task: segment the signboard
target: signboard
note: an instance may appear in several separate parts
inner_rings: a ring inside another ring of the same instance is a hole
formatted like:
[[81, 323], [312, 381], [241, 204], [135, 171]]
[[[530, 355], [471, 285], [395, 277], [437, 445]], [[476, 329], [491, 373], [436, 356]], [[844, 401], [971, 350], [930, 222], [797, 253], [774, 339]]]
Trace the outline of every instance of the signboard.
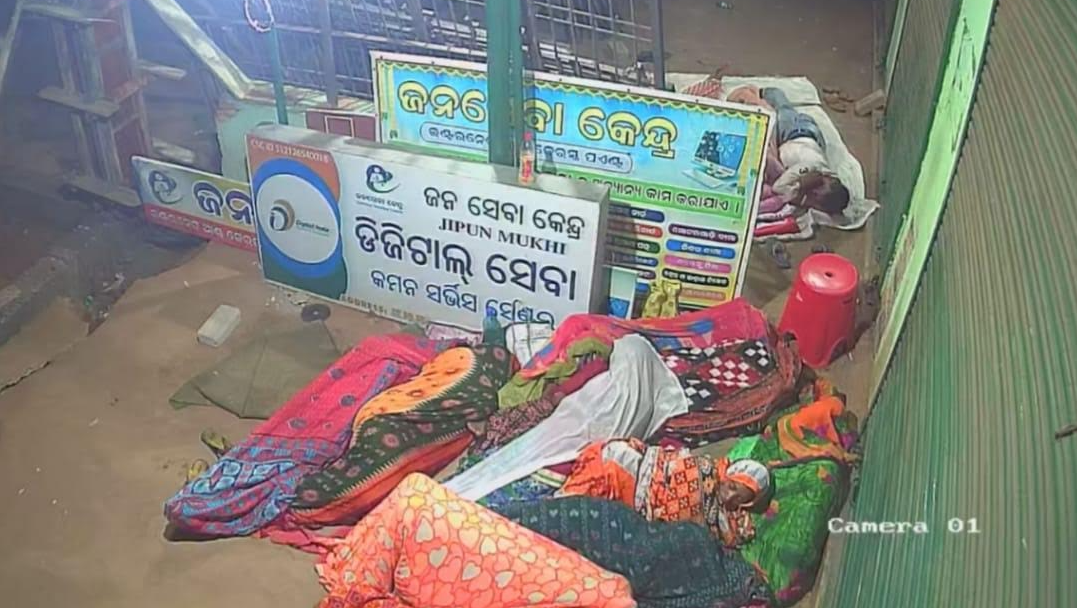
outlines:
[[138, 184], [139, 195], [147, 221], [195, 236], [251, 251], [257, 251], [253, 209], [248, 185], [213, 174], [177, 165], [136, 156], [131, 160]]
[[[524, 107], [524, 118], [536, 141], [537, 164], [540, 171], [612, 186], [607, 255], [611, 264], [635, 270], [647, 283], [658, 277], [682, 282], [681, 302], [697, 308], [728, 300], [739, 293], [746, 267], [761, 184], [760, 176], [772, 121], [770, 114], [756, 108], [665, 92], [536, 73]], [[484, 65], [435, 58], [373, 53], [379, 140], [400, 149], [487, 162], [487, 84]]]
[[911, 196], [909, 210], [898, 236], [898, 244], [882, 285], [880, 313], [877, 322], [879, 330], [872, 375], [872, 398], [878, 392], [902, 330], [928, 258], [957, 167], [982, 66], [996, 0], [961, 0], [950, 43], [938, 99], [918, 177]]
[[257, 128], [248, 138], [248, 155], [258, 222], [260, 252], [265, 279], [402, 321], [433, 321], [480, 329], [485, 311], [493, 309], [503, 322], [558, 323], [570, 314], [599, 310], [606, 295], [602, 258], [607, 189], [553, 176], [540, 176], [534, 188], [516, 187], [514, 170], [423, 156], [355, 143], [353, 139], [275, 125]]

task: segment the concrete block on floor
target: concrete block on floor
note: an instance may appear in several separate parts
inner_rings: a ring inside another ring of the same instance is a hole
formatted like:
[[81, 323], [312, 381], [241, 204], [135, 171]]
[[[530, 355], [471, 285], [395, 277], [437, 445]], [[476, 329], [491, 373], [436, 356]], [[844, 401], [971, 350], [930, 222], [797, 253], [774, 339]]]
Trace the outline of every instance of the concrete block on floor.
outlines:
[[228, 305], [220, 305], [204, 323], [198, 331], [197, 338], [199, 342], [215, 348], [222, 345], [239, 324], [241, 313], [238, 308]]
[[859, 116], [867, 116], [871, 114], [877, 109], [881, 109], [885, 106], [887, 97], [886, 93], [882, 89], [878, 89], [855, 102], [854, 107], [854, 113]]

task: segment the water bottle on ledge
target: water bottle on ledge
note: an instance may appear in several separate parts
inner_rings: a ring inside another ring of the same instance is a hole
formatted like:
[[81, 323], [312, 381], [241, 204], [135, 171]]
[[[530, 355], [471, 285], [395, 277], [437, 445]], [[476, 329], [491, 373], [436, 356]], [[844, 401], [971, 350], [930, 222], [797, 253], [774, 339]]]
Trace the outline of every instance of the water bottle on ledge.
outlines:
[[488, 345], [506, 347], [506, 342], [504, 329], [498, 320], [496, 310], [492, 307], [488, 307], [485, 312], [485, 316], [482, 326], [482, 343]]
[[530, 186], [534, 184], [535, 178], [535, 145], [532, 132], [525, 131], [522, 145], [520, 149], [519, 164], [518, 183], [523, 186]]

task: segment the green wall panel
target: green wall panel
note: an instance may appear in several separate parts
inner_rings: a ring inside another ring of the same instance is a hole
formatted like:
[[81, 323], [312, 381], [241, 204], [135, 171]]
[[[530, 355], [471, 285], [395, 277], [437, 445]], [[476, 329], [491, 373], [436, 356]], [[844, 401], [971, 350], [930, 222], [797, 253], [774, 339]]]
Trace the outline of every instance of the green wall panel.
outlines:
[[[1000, 0], [966, 142], [937, 238], [904, 332], [867, 428], [863, 468], [848, 518], [864, 521], [928, 521], [932, 531], [924, 536], [846, 536], [838, 567], [832, 569], [821, 606], [1077, 607], [1077, 435], [1055, 441], [1053, 432], [1077, 421], [1077, 249], [1073, 242], [1077, 229], [1077, 120], [1077, 3], [1072, 0]], [[980, 535], [947, 533], [946, 522], [952, 517], [978, 519]]]
[[875, 242], [879, 250], [879, 261], [889, 260], [895, 239], [910, 198], [919, 169], [937, 93], [941, 69], [952, 23], [952, 14], [957, 3], [952, 0], [908, 0], [904, 27], [887, 104], [882, 135], [882, 166], [879, 197], [882, 206], [875, 221]]

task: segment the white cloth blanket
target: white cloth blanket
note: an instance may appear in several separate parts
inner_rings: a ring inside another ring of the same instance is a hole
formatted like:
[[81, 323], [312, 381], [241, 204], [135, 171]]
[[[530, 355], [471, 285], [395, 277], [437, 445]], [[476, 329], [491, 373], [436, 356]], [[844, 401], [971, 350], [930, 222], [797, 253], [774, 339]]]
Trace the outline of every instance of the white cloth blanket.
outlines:
[[540, 351], [548, 344], [554, 333], [554, 328], [550, 325], [535, 323], [516, 323], [505, 328], [505, 336], [507, 348], [514, 354], [521, 365], [525, 365]]
[[688, 401], [676, 377], [664, 364], [650, 343], [640, 335], [628, 335], [614, 342], [608, 370], [596, 376], [576, 392], [564, 398], [552, 415], [475, 466], [446, 482], [446, 487], [466, 499], [477, 500], [499, 488], [548, 466], [574, 460], [582, 449], [593, 441], [627, 437], [645, 438], [658, 430], [667, 419], [688, 412]]

